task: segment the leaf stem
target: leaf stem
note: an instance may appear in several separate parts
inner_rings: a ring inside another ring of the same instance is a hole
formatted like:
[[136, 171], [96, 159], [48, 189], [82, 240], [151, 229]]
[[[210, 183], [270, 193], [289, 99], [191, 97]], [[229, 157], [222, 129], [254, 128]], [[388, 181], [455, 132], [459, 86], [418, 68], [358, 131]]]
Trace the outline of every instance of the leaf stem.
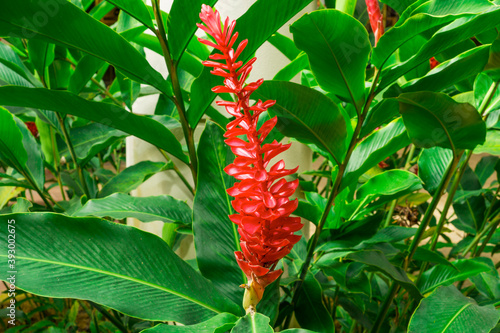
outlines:
[[184, 176], [180, 171], [176, 165], [174, 163], [169, 157], [165, 151], [160, 148], [158, 148], [158, 149], [163, 156], [167, 161], [172, 163], [173, 169], [188, 189], [193, 195], [194, 196], [195, 195], [195, 191]]
[[187, 144], [190, 158], [190, 167], [195, 185], [197, 182], [197, 171], [198, 167], [196, 151], [194, 140], [194, 131], [190, 126], [186, 116], [186, 110], [185, 108], [181, 89], [177, 72], [177, 66], [172, 60], [168, 45], [168, 42], [161, 14], [160, 5], [160, 0], [152, 0], [153, 9], [158, 28], [156, 31], [156, 35], [160, 43], [163, 53], [166, 65], [171, 79], [174, 92], [173, 101], [177, 108], [181, 122], [185, 139]]

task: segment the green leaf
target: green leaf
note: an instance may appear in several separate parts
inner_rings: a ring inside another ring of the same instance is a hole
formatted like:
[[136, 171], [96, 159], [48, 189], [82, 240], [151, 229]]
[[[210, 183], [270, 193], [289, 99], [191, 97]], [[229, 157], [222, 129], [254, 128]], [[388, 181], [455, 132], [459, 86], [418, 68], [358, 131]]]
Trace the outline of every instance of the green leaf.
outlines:
[[423, 294], [427, 294], [439, 286], [445, 285], [449, 285], [454, 282], [458, 281], [462, 281], [470, 277], [490, 270], [488, 266], [478, 260], [472, 259], [461, 259], [453, 262], [452, 263], [455, 268], [447, 266], [439, 265], [435, 266], [423, 273], [419, 281], [418, 286], [422, 293]]
[[323, 303], [322, 298], [322, 290], [320, 284], [311, 273], [308, 273], [299, 292], [299, 294], [295, 308], [295, 316], [301, 327], [324, 333], [335, 333], [335, 328], [334, 323], [330, 314]]
[[128, 108], [132, 111], [132, 106], [135, 101], [138, 97], [140, 93], [140, 84], [132, 80], [126, 76], [121, 73], [120, 71], [116, 71], [116, 78], [120, 87], [121, 95], [122, 100], [123, 100]]
[[472, 299], [464, 296], [454, 286], [440, 287], [428, 297], [422, 300], [410, 320], [408, 329], [408, 333], [442, 333], [463, 332], [488, 333], [497, 323], [500, 317], [500, 314], [493, 305], [484, 306], [480, 306]]
[[470, 17], [474, 14], [481, 13], [495, 7], [488, 0], [478, 0], [456, 3], [453, 4], [447, 1], [436, 0], [432, 1], [420, 2], [413, 6], [411, 6], [394, 27], [386, 32], [379, 40], [376, 47], [373, 52], [372, 59], [373, 64], [378, 68], [382, 68], [384, 63], [394, 51], [411, 38], [425, 31], [450, 22], [464, 16]]
[[[44, 213], [6, 215], [1, 220], [1, 256], [2, 281], [7, 278], [7, 221], [15, 219], [16, 233], [16, 286], [28, 292], [46, 297], [86, 299], [117, 310], [127, 315], [153, 321], [175, 321], [185, 324], [192, 324], [204, 321], [219, 313], [227, 312], [235, 314], [239, 313], [238, 307], [218, 293], [210, 282], [201, 276], [175, 254], [162, 239], [150, 233], [131, 227], [95, 218], [72, 218], [58, 214]], [[47, 243], [51, 250], [47, 252]]]
[[198, 147], [199, 166], [197, 190], [194, 202], [193, 232], [198, 265], [202, 274], [213, 282], [220, 292], [238, 304], [242, 303], [243, 289], [238, 286], [247, 282], [246, 278], [236, 262], [234, 252], [241, 250], [239, 243], [239, 235], [236, 225], [227, 217], [234, 212], [230, 202], [232, 198], [226, 193], [227, 189], [233, 186], [235, 182], [234, 178], [226, 174], [223, 169], [234, 160], [234, 155], [224, 141], [224, 130], [212, 122], [207, 122]]
[[142, 0], [105, 0], [110, 3], [111, 3], [139, 21], [153, 31], [155, 30], [155, 28], [149, 12], [146, 6]]
[[485, 45], [472, 49], [461, 54], [457, 57], [440, 64], [425, 75], [424, 77], [412, 80], [401, 87], [403, 92], [428, 91], [433, 91], [437, 92], [442, 90], [470, 77], [475, 76], [484, 69], [488, 59], [489, 51], [489, 46]]
[[289, 81], [293, 79], [298, 73], [305, 69], [309, 66], [309, 62], [306, 53], [300, 53], [296, 58], [283, 68], [274, 76], [273, 80]]
[[399, 104], [396, 99], [388, 98], [389, 99], [384, 99], [375, 105], [368, 113], [365, 119], [363, 126], [361, 130], [360, 137], [364, 137], [368, 135], [378, 127], [382, 126], [396, 118], [400, 117], [399, 110]]
[[314, 75], [321, 87], [326, 90], [342, 97], [351, 102], [359, 108], [364, 101], [365, 77], [365, 70], [371, 48], [367, 32], [363, 25], [351, 16], [336, 10], [322, 10], [306, 14], [292, 25], [290, 29], [294, 36], [294, 40], [298, 48], [306, 52]]
[[382, 160], [406, 146], [410, 143], [405, 127], [401, 118], [398, 118], [379, 130], [371, 134], [356, 146], [348, 163], [346, 169], [342, 183], [341, 188], [344, 188], [358, 180], [359, 177], [373, 167]]
[[421, 154], [418, 161], [418, 173], [424, 184], [424, 188], [432, 195], [436, 190], [441, 180], [453, 157], [453, 151], [439, 147], [432, 147], [434, 148], [424, 149]]
[[[422, 46], [414, 56], [400, 64], [387, 69], [382, 72], [381, 81], [377, 88], [377, 92], [382, 91], [399, 78], [410, 71], [423, 63], [428, 61], [431, 57], [444, 51], [456, 44], [474, 36], [479, 33], [490, 29], [498, 25], [498, 14], [500, 6], [493, 6], [490, 11], [487, 11], [480, 15], [473, 15], [460, 18], [443, 27], [432, 36], [427, 43]], [[383, 50], [382, 43], [379, 42], [374, 52], [378, 49]], [[387, 33], [382, 37], [385, 38], [391, 43], [390, 38]], [[380, 68], [377, 61], [375, 61], [376, 66]]]
[[495, 171], [495, 167], [498, 162], [500, 159], [498, 156], [485, 156], [480, 160], [476, 166], [475, 170], [474, 170], [476, 174], [481, 185], [482, 186], [484, 186], [489, 178], [490, 178]]
[[500, 155], [500, 131], [496, 130], [488, 130], [486, 133], [486, 139], [483, 144], [478, 145], [474, 150], [474, 153], [478, 154], [483, 153], [487, 153], [493, 155]]
[[267, 41], [277, 49], [291, 61], [295, 59], [299, 56], [300, 50], [297, 49], [293, 41], [289, 38], [283, 35], [276, 31], [273, 35], [269, 37]]
[[109, 217], [116, 219], [122, 219], [132, 217], [144, 222], [161, 221], [168, 223], [181, 223], [187, 225], [192, 224], [192, 212], [190, 207], [184, 202], [167, 195], [143, 197], [135, 197], [120, 193], [115, 193], [105, 198], [89, 200], [82, 208], [73, 213], [73, 216], [86, 216]]
[[171, 163], [156, 162], [148, 161], [142, 161], [125, 169], [107, 182], [98, 193], [98, 197], [106, 197], [116, 192], [123, 193], [128, 193], [136, 188], [152, 176], [157, 173], [171, 168]]
[[28, 156], [25, 148], [23, 145], [23, 135], [20, 129], [17, 125], [14, 116], [9, 111], [4, 108], [0, 107], [0, 131], [2, 134], [0, 137], [0, 159], [10, 166], [19, 171], [19, 170], [24, 171], [28, 160]]
[[[28, 38], [38, 38], [67, 47], [75, 48], [108, 62], [137, 81], [151, 85], [165, 92], [166, 83], [161, 74], [154, 70], [144, 57], [122, 37], [110, 28], [94, 19], [77, 7], [67, 1], [49, 2], [39, 2], [35, 0], [20, 0], [7, 3], [2, 8], [0, 15], [0, 35]], [[41, 20], [46, 23], [40, 25]]]
[[172, 5], [167, 23], [168, 29], [168, 41], [172, 58], [174, 60], [179, 60], [183, 55], [185, 49], [197, 29], [196, 23], [200, 22], [199, 13], [200, 13], [202, 4], [205, 4], [212, 7], [218, 0], [191, 0], [188, 7], [184, 0], [175, 0]]
[[170, 153], [184, 162], [188, 163], [188, 157], [183, 152], [180, 144], [172, 133], [167, 128], [155, 121], [146, 117], [133, 114], [117, 106], [108, 103], [88, 101], [73, 94], [68, 92], [50, 90], [42, 88], [30, 88], [11, 86], [0, 87], [0, 105], [20, 106], [47, 109], [66, 114], [70, 114], [100, 123], [118, 129], [142, 139]]
[[15, 203], [12, 207], [12, 212], [15, 213], [25, 213], [29, 212], [30, 208], [34, 207], [33, 206], [33, 204], [29, 201], [26, 199], [21, 197], [17, 197], [16, 200], [16, 205]]
[[404, 191], [412, 192], [421, 189], [421, 180], [414, 174], [410, 172], [402, 170], [388, 170], [371, 178], [356, 191], [356, 199], [363, 199], [368, 197], [372, 200], [378, 197], [395, 195]]
[[416, 232], [416, 228], [411, 228], [396, 226], [389, 226], [380, 230], [372, 237], [362, 242], [363, 244], [367, 244], [388, 243], [399, 242], [410, 237], [414, 236]]
[[377, 250], [361, 250], [363, 251], [353, 252], [344, 257], [347, 259], [355, 261], [371, 266], [387, 275], [397, 283], [399, 284], [411, 294], [413, 298], [419, 300], [422, 296], [418, 289], [413, 282], [409, 279], [404, 270], [391, 264], [382, 252]]
[[28, 51], [30, 63], [34, 66], [39, 76], [48, 79], [46, 76], [46, 69], [51, 65], [54, 60], [55, 52], [54, 54], [55, 44], [47, 43], [41, 40], [37, 40], [33, 39], [28, 41], [27, 49]]
[[[270, 115], [278, 115], [278, 122], [276, 126], [280, 132], [286, 136], [294, 138], [301, 142], [314, 144], [328, 153], [337, 164], [341, 163], [344, 157], [346, 150], [347, 132], [345, 119], [341, 109], [331, 100], [316, 90], [295, 83], [278, 81], [265, 81], [253, 95], [262, 100], [277, 100], [276, 104], [270, 109]], [[335, 127], [335, 131], [331, 130]]]
[[152, 328], [140, 332], [142, 333], [222, 333], [226, 332], [233, 327], [238, 319], [239, 318], [231, 314], [226, 313], [222, 313], [204, 322], [194, 325], [183, 326], [173, 325], [159, 324]]
[[293, 329], [288, 329], [280, 332], [284, 333], [317, 333], [306, 329], [296, 328], [291, 328]]
[[270, 333], [274, 332], [269, 323], [270, 319], [267, 317], [259, 313], [254, 313], [252, 314], [248, 314], [241, 318], [236, 322], [236, 326], [231, 330], [231, 333]]
[[[241, 61], [245, 62], [252, 58], [257, 49], [275, 32], [311, 1], [307, 0], [298, 0], [291, 2], [287, 0], [274, 0], [271, 6], [267, 0], [257, 0], [237, 21], [235, 31], [239, 31], [239, 37], [235, 44], [238, 45], [243, 39], [248, 39], [248, 43], [245, 49], [239, 57]], [[194, 128], [216, 96], [211, 90], [212, 87], [221, 84], [223, 80], [219, 77], [211, 74], [210, 69], [205, 67], [202, 73], [193, 83], [191, 91], [192, 100], [187, 115], [190, 126]]]
[[[70, 137], [79, 164], [84, 165], [97, 154], [117, 141], [128, 136], [127, 133], [121, 131], [98, 123], [92, 123], [80, 127], [72, 128], [70, 131]], [[67, 146], [63, 140], [59, 140], [58, 145], [60, 154], [66, 158], [66, 160], [72, 159]]]
[[445, 94], [429, 92], [419, 92], [401, 94], [398, 98], [400, 105], [400, 112], [402, 116], [409, 135], [416, 146], [426, 148], [437, 146], [452, 149], [456, 155], [458, 149], [473, 149], [479, 144], [484, 143], [486, 132], [486, 125], [477, 111], [474, 107], [467, 103], [457, 103], [450, 97]]
[[18, 118], [14, 116], [14, 119], [23, 137], [22, 142], [23, 145], [28, 157], [24, 170], [25, 173], [37, 187], [39, 189], [43, 190], [45, 182], [45, 172], [43, 159], [41, 150], [39, 145], [25, 124]]

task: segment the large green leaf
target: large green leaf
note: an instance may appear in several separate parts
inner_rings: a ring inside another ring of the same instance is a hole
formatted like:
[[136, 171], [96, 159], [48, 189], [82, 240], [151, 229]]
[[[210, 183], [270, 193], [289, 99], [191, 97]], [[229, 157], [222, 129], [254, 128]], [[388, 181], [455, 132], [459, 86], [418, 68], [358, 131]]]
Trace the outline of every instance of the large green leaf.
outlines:
[[154, 31], [155, 29], [151, 16], [146, 6], [142, 0], [106, 0], [107, 2], [111, 3], [122, 10], [142, 23], [150, 29]]
[[486, 125], [477, 111], [474, 107], [467, 103], [458, 103], [446, 94], [429, 92], [419, 92], [401, 94], [398, 98], [400, 105], [400, 113], [402, 114], [405, 125], [414, 144], [419, 147], [428, 148], [437, 146], [452, 149], [455, 154], [457, 149], [473, 149], [479, 144], [484, 143], [486, 132]]
[[290, 29], [294, 36], [294, 40], [298, 48], [306, 52], [313, 72], [320, 86], [326, 90], [342, 97], [360, 108], [364, 100], [365, 78], [365, 70], [371, 48], [367, 32], [362, 24], [351, 16], [336, 10], [322, 10], [306, 14], [292, 25]]
[[106, 182], [98, 194], [98, 197], [105, 197], [117, 192], [122, 193], [127, 193], [136, 188], [152, 176], [157, 173], [171, 168], [171, 163], [156, 162], [148, 161], [142, 161], [123, 170], [117, 175]]
[[490, 270], [489, 267], [480, 261], [473, 259], [462, 259], [452, 262], [454, 268], [446, 265], [437, 265], [422, 274], [421, 278], [417, 284], [423, 295], [430, 292], [439, 286], [445, 285], [449, 285], [454, 282], [461, 281], [478, 274], [482, 272], [486, 272]]
[[433, 147], [428, 149], [424, 149], [421, 154], [418, 161], [418, 173], [424, 184], [424, 188], [431, 194], [434, 194], [446, 170], [450, 164], [453, 157], [453, 151], [439, 147]]
[[216, 287], [227, 297], [238, 304], [242, 303], [243, 289], [238, 286], [246, 282], [246, 277], [237, 264], [234, 253], [240, 250], [239, 237], [236, 226], [227, 216], [234, 213], [230, 202], [232, 198], [226, 193], [227, 189], [233, 186], [235, 182], [234, 178], [226, 174], [223, 169], [234, 160], [234, 155], [224, 141], [224, 130], [214, 123], [208, 122], [200, 140], [198, 148], [199, 166], [197, 193], [194, 200], [193, 227], [194, 237], [198, 266], [202, 274], [213, 282]]
[[[381, 81], [376, 91], [382, 91], [399, 78], [410, 71], [423, 63], [427, 62], [431, 57], [444, 51], [456, 44], [474, 36], [479, 33], [494, 28], [498, 23], [498, 17], [500, 10], [500, 6], [493, 6], [490, 11], [487, 11], [481, 15], [462, 17], [443, 27], [432, 36], [427, 43], [422, 46], [414, 56], [400, 64], [389, 68], [382, 72]], [[379, 43], [377, 49], [381, 44]]]
[[379, 127], [384, 125], [391, 121], [400, 116], [399, 111], [399, 104], [396, 99], [392, 98], [387, 98], [377, 103], [368, 113], [363, 124], [360, 134], [361, 137], [364, 137], [368, 135]]
[[387, 157], [411, 143], [410, 142], [401, 117], [379, 130], [366, 137], [363, 141], [356, 146], [348, 163], [342, 183], [342, 189], [356, 181], [364, 173]]
[[463, 333], [467, 332], [482, 333], [488, 333], [497, 323], [500, 317], [500, 314], [493, 305], [483, 306], [479, 306], [473, 299], [466, 297], [453, 286], [448, 286], [439, 288], [428, 297], [422, 300], [410, 320], [408, 331], [410, 333]]
[[296, 47], [293, 41], [289, 38], [277, 32], [270, 36], [267, 41], [277, 49], [291, 61], [295, 59], [299, 55], [300, 51]]
[[[495, 7], [492, 3], [487, 0], [483, 0], [465, 1], [456, 3], [445, 0], [434, 0], [432, 1], [420, 2], [415, 6], [411, 6], [409, 10], [396, 25], [382, 36], [373, 52], [372, 59], [373, 64], [378, 68], [382, 68], [383, 64], [393, 52], [412, 37], [432, 28], [452, 21], [460, 17], [481, 13]], [[405, 16], [408, 17], [405, 21]]]
[[[308, 4], [311, 0], [296, 0], [292, 2], [288, 0], [276, 0], [272, 2], [265, 0], [257, 0], [237, 21], [235, 31], [239, 31], [239, 36], [236, 45], [241, 41], [248, 38], [248, 45], [239, 57], [244, 63], [253, 57], [256, 50], [277, 30]], [[221, 77], [212, 75], [209, 68], [204, 68], [202, 74], [194, 81], [191, 92], [192, 99], [187, 114], [188, 121], [191, 127], [195, 127], [213, 100], [217, 95], [211, 91], [211, 88], [222, 83]]]
[[253, 314], [248, 314], [241, 318], [237, 321], [235, 327], [231, 331], [231, 333], [270, 333], [274, 332], [269, 323], [270, 319], [267, 317], [259, 313], [255, 313]]
[[233, 327], [238, 319], [239, 318], [231, 314], [226, 313], [222, 313], [204, 322], [195, 325], [179, 326], [160, 324], [152, 328], [140, 332], [149, 333], [224, 333]]
[[108, 103], [89, 101], [68, 92], [50, 90], [42, 88], [30, 88], [11, 86], [0, 87], [0, 105], [20, 106], [46, 109], [66, 114], [70, 114], [97, 122], [118, 129], [142, 139], [165, 150], [187, 164], [189, 158], [183, 152], [180, 144], [172, 133], [167, 128], [156, 121], [146, 117], [133, 114], [117, 106]]
[[452, 59], [442, 63], [425, 75], [424, 77], [412, 80], [402, 86], [402, 92], [429, 91], [440, 91], [472, 76], [476, 75], [483, 70], [488, 60], [489, 52], [489, 46], [481, 46], [468, 51], [467, 51]]
[[93, 76], [97, 71], [97, 70], [103, 66], [104, 62], [102, 59], [97, 58], [92, 55], [85, 55], [78, 63], [70, 79], [68, 89], [71, 92], [78, 94], [84, 88], [86, 84]]
[[[72, 218], [57, 214], [41, 213], [5, 215], [0, 221], [1, 247], [1, 258], [2, 280], [6, 280], [9, 269], [7, 259], [7, 222], [14, 219], [16, 230], [16, 286], [26, 291], [45, 297], [86, 299], [112, 308], [131, 316], [154, 321], [176, 321], [186, 324], [198, 323], [224, 312], [239, 314], [239, 310], [236, 305], [218, 293], [211, 283], [200, 275], [188, 264], [178, 258], [162, 239], [150, 233], [131, 227], [95, 218]], [[46, 249], [50, 244], [50, 252]]]
[[276, 104], [270, 110], [271, 115], [278, 115], [277, 129], [286, 136], [295, 138], [304, 143], [311, 143], [316, 145], [328, 153], [336, 163], [341, 163], [346, 152], [347, 138], [346, 119], [347, 115], [343, 116], [343, 110], [338, 107], [333, 101], [321, 93], [311, 88], [290, 82], [274, 81], [265, 81], [257, 91], [252, 95], [263, 100], [276, 100]]
[[28, 158], [26, 162], [25, 172], [30, 179], [34, 182], [39, 189], [43, 189], [45, 181], [45, 174], [44, 163], [40, 146], [25, 124], [18, 118], [14, 117], [17, 125], [23, 137], [22, 143], [27, 154]]
[[[83, 165], [85, 164], [98, 153], [118, 140], [126, 137], [128, 133], [97, 123], [93, 123], [79, 127], [72, 128], [69, 133], [74, 150], [79, 164]], [[65, 142], [61, 140], [58, 144], [59, 148], [59, 153], [68, 160], [72, 159]]]
[[213, 6], [218, 0], [191, 0], [188, 6], [186, 4], [184, 0], [175, 0], [172, 5], [171, 9], [169, 13], [169, 18], [167, 23], [168, 29], [168, 41], [172, 58], [173, 60], [178, 60], [183, 56], [183, 52], [197, 29], [196, 23], [200, 22], [199, 14], [203, 3], [209, 6]]
[[295, 316], [301, 327], [324, 333], [335, 333], [335, 326], [331, 316], [322, 301], [322, 290], [320, 284], [311, 273], [308, 273], [299, 292], [295, 309]]
[[474, 150], [474, 152], [478, 154], [481, 153], [487, 153], [493, 155], [500, 155], [500, 131], [496, 130], [488, 130], [486, 134], [486, 139], [483, 144], [478, 145]]
[[0, 14], [0, 35], [27, 38], [40, 38], [44, 40], [80, 50], [108, 62], [139, 82], [151, 85], [164, 92], [166, 88], [166, 82], [160, 74], [150, 66], [146, 59], [131, 45], [122, 37], [110, 28], [94, 19], [69, 1], [46, 2], [33, 0], [21, 0], [5, 3]]
[[174, 223], [180, 223], [188, 225], [192, 223], [192, 212], [190, 207], [184, 202], [167, 195], [143, 197], [135, 197], [120, 193], [116, 193], [104, 198], [89, 200], [82, 208], [73, 213], [73, 216], [86, 216], [109, 217], [117, 219], [122, 219], [131, 217], [136, 218], [144, 222], [160, 221]]

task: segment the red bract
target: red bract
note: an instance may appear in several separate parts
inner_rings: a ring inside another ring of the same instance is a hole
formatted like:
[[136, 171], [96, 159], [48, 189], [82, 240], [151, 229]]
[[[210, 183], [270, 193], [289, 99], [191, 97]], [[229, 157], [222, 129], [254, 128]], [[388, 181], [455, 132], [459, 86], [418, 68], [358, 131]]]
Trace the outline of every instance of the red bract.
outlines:
[[39, 135], [39, 133], [36, 125], [35, 122], [29, 121], [28, 121], [24, 123], [28, 126], [27, 127], [35, 138], [37, 138]]
[[378, 0], [365, 0], [366, 2], [371, 28], [374, 33], [375, 37], [375, 46], [381, 37], [384, 33], [383, 17], [382, 17], [379, 5]]
[[[231, 221], [238, 225], [238, 231], [241, 237], [240, 242], [242, 251], [235, 252], [237, 262], [248, 278], [248, 283], [245, 287], [252, 300], [246, 302], [245, 308], [255, 305], [261, 299], [265, 287], [280, 276], [282, 269], [274, 270], [277, 262], [289, 253], [294, 244], [299, 241], [300, 236], [293, 234], [302, 228], [300, 218], [289, 216], [297, 207], [298, 201], [289, 199], [298, 185], [298, 180], [287, 181], [283, 178], [296, 172], [298, 168], [286, 169], [283, 159], [271, 166], [270, 161], [291, 146], [276, 142], [263, 144], [264, 140], [277, 123], [277, 117], [269, 119], [257, 130], [258, 117], [276, 102], [274, 101], [258, 101], [250, 107], [250, 95], [263, 83], [262, 79], [252, 83], [244, 84], [257, 58], [250, 59], [246, 64], [237, 60], [249, 41], [243, 40], [234, 51], [233, 46], [238, 36], [237, 32], [233, 33], [236, 22], [228, 19], [221, 26], [220, 15], [209, 6], [203, 4], [200, 17], [204, 25], [198, 23], [198, 27], [214, 38], [215, 43], [203, 39], [199, 41], [221, 52], [210, 56], [210, 60], [202, 63], [206, 66], [213, 67], [211, 73], [224, 78], [224, 85], [215, 87], [211, 90], [217, 93], [233, 93], [237, 101], [218, 101], [217, 105], [224, 106], [229, 114], [236, 118], [227, 125], [226, 142], [236, 156], [234, 162], [225, 168], [225, 172], [240, 181], [227, 191], [234, 199], [231, 204], [238, 213], [230, 216]], [[239, 137], [244, 136], [246, 141]]]
[[429, 60], [430, 66], [431, 71], [433, 69], [440, 64], [439, 63], [435, 58], [436, 57], [433, 57]]

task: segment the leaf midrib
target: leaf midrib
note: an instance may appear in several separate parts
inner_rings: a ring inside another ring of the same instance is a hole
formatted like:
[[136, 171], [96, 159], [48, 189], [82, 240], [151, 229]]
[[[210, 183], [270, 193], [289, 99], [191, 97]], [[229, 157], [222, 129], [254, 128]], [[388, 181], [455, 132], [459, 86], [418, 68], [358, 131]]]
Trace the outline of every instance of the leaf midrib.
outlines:
[[443, 333], [446, 332], [447, 328], [453, 323], [454, 319], [458, 317], [466, 308], [472, 305], [471, 303], [468, 303], [463, 306], [457, 312], [449, 321], [446, 325], [441, 332]]
[[[27, 257], [21, 256], [16, 256], [16, 259], [26, 260], [30, 261], [43, 263], [57, 265], [61, 266], [74, 268], [105, 275], [114, 277], [130, 281], [160, 290], [190, 301], [201, 306], [210, 310], [217, 313], [222, 313], [218, 310], [209, 305], [192, 298], [186, 295], [180, 293], [168, 288], [133, 277], [104, 270], [85, 266], [61, 262], [50, 260], [34, 258]], [[0, 258], [1, 257], [7, 258], [7, 255], [0, 254]]]

